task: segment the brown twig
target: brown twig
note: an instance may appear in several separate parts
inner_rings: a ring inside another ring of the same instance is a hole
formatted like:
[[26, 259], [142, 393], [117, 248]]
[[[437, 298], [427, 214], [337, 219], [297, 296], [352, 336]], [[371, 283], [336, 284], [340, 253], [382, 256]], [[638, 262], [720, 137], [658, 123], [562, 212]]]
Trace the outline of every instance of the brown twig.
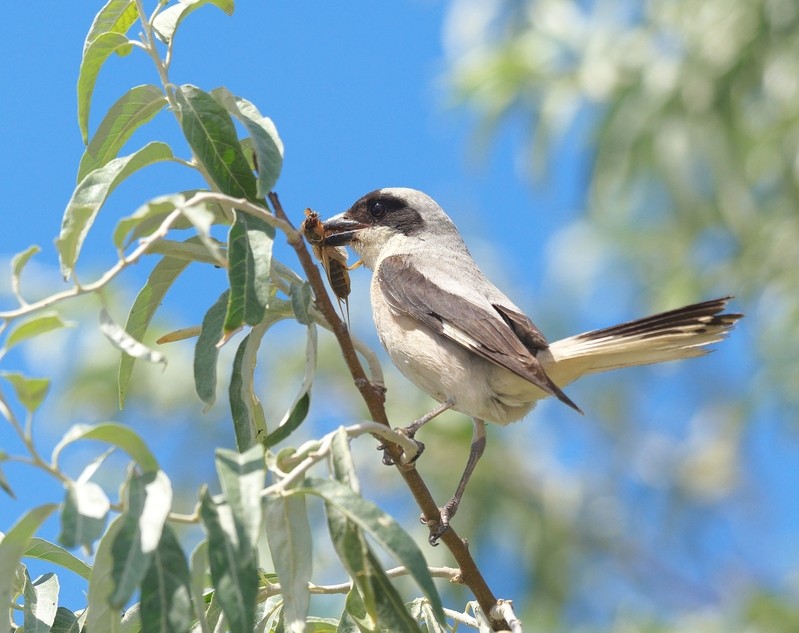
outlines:
[[[297, 238], [289, 237], [289, 244], [294, 248], [314, 293], [316, 306], [329, 323], [338, 341], [348, 368], [373, 420], [390, 427], [384, 407], [384, 390], [372, 384], [367, 377], [354, 349], [346, 324], [340, 319], [328, 295], [319, 270], [313, 261], [301, 236], [296, 234]], [[440, 538], [452, 554], [459, 567], [462, 581], [472, 592], [484, 613], [489, 614], [497, 602], [470, 553], [466, 542], [458, 536], [451, 526]], [[428, 488], [416, 469], [402, 466], [402, 449], [395, 445], [387, 445], [386, 451], [393, 460], [425, 517], [437, 522], [440, 514], [439, 509]], [[291, 224], [276, 193], [272, 192], [268, 196], [277, 217]], [[496, 631], [507, 627], [507, 623], [501, 620], [492, 622]]]

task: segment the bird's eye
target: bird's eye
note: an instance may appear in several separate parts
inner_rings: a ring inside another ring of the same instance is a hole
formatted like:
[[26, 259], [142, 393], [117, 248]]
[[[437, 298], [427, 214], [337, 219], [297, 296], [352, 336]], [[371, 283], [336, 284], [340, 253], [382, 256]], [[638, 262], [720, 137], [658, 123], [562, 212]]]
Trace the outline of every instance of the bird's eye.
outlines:
[[376, 219], [382, 218], [386, 213], [388, 211], [388, 207], [384, 203], [379, 201], [374, 201], [369, 207], [369, 212], [372, 217]]

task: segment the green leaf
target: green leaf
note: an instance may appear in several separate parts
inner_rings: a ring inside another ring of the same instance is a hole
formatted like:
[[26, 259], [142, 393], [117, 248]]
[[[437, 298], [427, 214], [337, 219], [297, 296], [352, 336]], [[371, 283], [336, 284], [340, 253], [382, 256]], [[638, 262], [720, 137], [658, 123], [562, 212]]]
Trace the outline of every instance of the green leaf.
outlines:
[[[144, 286], [137, 295], [131, 307], [124, 329], [128, 336], [134, 340], [139, 340], [143, 338], [158, 308], [174, 282], [188, 265], [188, 261], [165, 257], [158, 262], [150, 274]], [[124, 408], [125, 401], [133, 369], [137, 356], [126, 353], [121, 355], [118, 373], [118, 392], [120, 409]]]
[[126, 604], [145, 576], [160, 541], [164, 525], [172, 503], [172, 490], [169, 480], [163, 471], [132, 474], [127, 485], [126, 511], [123, 515], [123, 523], [112, 544], [114, 591], [109, 597], [110, 603], [120, 608]]
[[17, 499], [5, 475], [0, 468], [0, 488], [13, 499]]
[[116, 157], [121, 149], [138, 128], [156, 116], [168, 103], [161, 89], [153, 85], [141, 85], [130, 89], [111, 106], [87, 147], [80, 161], [77, 179], [78, 183], [90, 172], [103, 166]]
[[22, 302], [22, 298], [20, 292], [20, 276], [25, 266], [32, 256], [40, 252], [41, 248], [37, 245], [32, 245], [25, 250], [14, 255], [11, 260], [12, 275], [11, 280], [11, 285], [12, 291], [18, 299]]
[[9, 334], [5, 345], [6, 349], [10, 349], [15, 345], [26, 340], [70, 325], [64, 322], [56, 312], [48, 312], [39, 314], [15, 327]]
[[255, 444], [252, 448], [242, 453], [220, 448], [216, 450], [216, 467], [225, 498], [232, 511], [234, 520], [241, 533], [240, 538], [242, 543], [248, 542], [253, 545], [257, 543], [261, 522], [261, 491], [264, 485], [266, 471], [264, 449], [261, 444]]
[[263, 324], [255, 327], [242, 341], [235, 355], [229, 389], [229, 398], [238, 451], [244, 451], [251, 447], [254, 442], [262, 438], [265, 433], [265, 420], [262, 406], [254, 391], [254, 373], [257, 357], [257, 351], [268, 324]]
[[124, 34], [138, 19], [138, 12], [135, 5], [135, 0], [109, 0], [96, 15], [88, 33], [84, 45], [84, 53], [89, 44], [97, 38], [102, 33], [112, 32]]
[[10, 382], [20, 403], [31, 413], [35, 411], [41, 405], [49, 390], [50, 380], [46, 378], [31, 378], [17, 372], [10, 372], [0, 371], [0, 376]]
[[254, 153], [257, 158], [257, 196], [263, 198], [270, 192], [276, 183], [281, 171], [283, 160], [283, 144], [271, 119], [263, 116], [252, 103], [240, 97], [236, 97], [225, 88], [217, 88], [211, 93], [228, 112], [242, 122], [250, 136]]
[[78, 90], [78, 120], [83, 142], [87, 145], [88, 139], [89, 116], [92, 94], [101, 68], [110, 55], [116, 52], [121, 55], [127, 55], [131, 49], [131, 42], [123, 33], [107, 31], [97, 35], [85, 46], [81, 62], [77, 86]]
[[219, 350], [217, 344], [222, 336], [224, 319], [227, 307], [229, 290], [226, 290], [206, 313], [203, 319], [201, 332], [196, 342], [193, 367], [194, 373], [195, 390], [200, 399], [209, 407], [214, 404], [216, 397], [217, 371], [217, 362]]
[[[207, 264], [218, 266], [220, 262], [217, 256], [216, 258], [201, 241], [199, 237], [195, 237], [185, 241], [180, 241], [161, 239], [151, 244], [147, 250], [147, 254], [156, 254], [166, 256], [173, 259], [185, 261], [187, 264], [194, 262]], [[216, 253], [224, 254], [223, 244], [219, 243]]]
[[345, 602], [345, 609], [341, 617], [337, 633], [380, 633], [380, 627], [373, 617], [368, 613], [358, 589], [354, 588], [347, 594]]
[[233, 0], [181, 0], [179, 3], [168, 8], [158, 14], [153, 22], [153, 28], [158, 36], [163, 42], [168, 43], [172, 40], [177, 29], [182, 21], [193, 11], [207, 4], [212, 4], [222, 10], [229, 15], [232, 15], [234, 8]]
[[[365, 572], [366, 581], [371, 584], [378, 615], [377, 620], [381, 625], [389, 630], [398, 632], [420, 633], [420, 627], [411, 616], [398, 592], [385, 573], [373, 552], [367, 548], [365, 559]], [[442, 609], [440, 623], [445, 621]]]
[[231, 633], [251, 633], [254, 626], [254, 613], [259, 583], [256, 550], [249, 544], [241, 543], [233, 518], [233, 513], [227, 504], [216, 505], [205, 489], [201, 496], [200, 516], [208, 537], [209, 549], [209, 561], [213, 585], [216, 589], [215, 597], [219, 600], [228, 623]]
[[306, 417], [310, 406], [310, 392], [303, 393], [295, 405], [290, 411], [284, 423], [279, 426], [275, 431], [269, 433], [264, 443], [267, 447], [271, 447], [283, 441], [291, 435], [300, 425]]
[[407, 569], [429, 600], [439, 621], [444, 622], [444, 616], [440, 598], [429, 572], [424, 557], [416, 544], [395, 520], [375, 505], [359, 496], [347, 486], [336, 481], [313, 478], [308, 478], [302, 488], [292, 489], [291, 493], [313, 494], [321, 497], [329, 504], [333, 506], [348, 519], [370, 534], [379, 544]]
[[110, 597], [114, 589], [112, 546], [124, 523], [124, 517], [120, 516], [113, 521], [99, 543], [94, 562], [92, 574], [89, 582], [87, 612], [85, 630], [107, 633], [119, 633], [121, 628], [121, 617], [120, 610], [111, 604]]
[[17, 568], [21, 558], [35, 532], [45, 520], [56, 508], [56, 504], [47, 504], [30, 510], [12, 526], [10, 530], [0, 539], [0, 604], [4, 613], [8, 614], [8, 606], [11, 601], [13, 588], [15, 584]]
[[166, 359], [164, 355], [148, 347], [132, 336], [123, 328], [113, 321], [109, 313], [103, 308], [100, 313], [100, 330], [108, 339], [112, 344], [126, 355], [153, 363], [160, 363], [166, 366]]
[[330, 447], [330, 460], [333, 477], [338, 481], [344, 484], [356, 493], [360, 493], [360, 488], [350, 447], [350, 440], [345, 429], [340, 426], [333, 435]]
[[185, 556], [172, 528], [166, 524], [148, 570], [142, 582], [141, 599], [141, 619], [142, 631], [168, 633], [184, 633], [190, 630], [193, 621], [192, 612], [189, 571]]
[[272, 247], [274, 239], [274, 228], [260, 219], [237, 211], [235, 221], [229, 232], [228, 245], [228, 275], [231, 290], [224, 327], [226, 333], [235, 332], [245, 323], [255, 326], [263, 320], [266, 307], [273, 295], [274, 288], [271, 278]]
[[173, 155], [169, 146], [160, 142], [151, 142], [139, 150], [127, 156], [113, 159], [102, 167], [91, 172], [78, 184], [64, 212], [60, 234], [55, 241], [59, 256], [63, 277], [69, 278], [79, 255], [84, 240], [97, 214], [107, 198], [116, 186], [137, 170], [154, 163], [172, 159]]
[[185, 136], [195, 155], [219, 190], [223, 193], [236, 197], [257, 201], [255, 177], [250, 169], [239, 142], [234, 125], [228, 113], [207, 93], [194, 86], [185, 85], [178, 88], [175, 94], [180, 110], [181, 125]]
[[105, 442], [120, 448], [136, 461], [144, 472], [159, 470], [158, 462], [143, 440], [129, 427], [115, 423], [103, 423], [96, 425], [75, 425], [71, 427], [54, 448], [51, 459], [53, 468], [58, 469], [58, 459], [62, 450], [67, 446], [75, 441], [87, 439]]
[[33, 537], [22, 555], [29, 558], [47, 561], [60, 566], [77, 574], [83, 578], [88, 580], [91, 575], [91, 567], [87, 564], [63, 548], [56, 544], [37, 537]]
[[[122, 218], [116, 225], [113, 235], [113, 241], [117, 249], [121, 250], [128, 244], [140, 237], [149, 235], [159, 227], [169, 214], [176, 210], [180, 204], [185, 203], [186, 199], [192, 196], [195, 192], [183, 192], [185, 193], [162, 196], [150, 200], [136, 210], [132, 215]], [[177, 220], [171, 227], [178, 229], [187, 228], [191, 224], [184, 221], [182, 227]]]
[[94, 542], [102, 536], [105, 530], [110, 503], [104, 491], [98, 484], [88, 481], [80, 481], [67, 483], [63, 509], [61, 513], [61, 529], [57, 540], [67, 548], [84, 547], [87, 551], [91, 551]]
[[310, 391], [314, 378], [316, 370], [317, 340], [317, 332], [315, 324], [310, 324], [308, 328], [306, 343], [306, 358], [305, 369], [302, 384], [287, 413], [281, 421], [277, 429], [267, 436], [265, 444], [270, 447], [287, 438], [303, 421], [307, 415], [310, 404]]
[[52, 573], [48, 573], [32, 581], [26, 569], [25, 571], [24, 603], [23, 607], [24, 619], [24, 630], [28, 633], [50, 633], [51, 627], [55, 619], [58, 601], [59, 585], [58, 578]]
[[299, 323], [306, 325], [313, 323], [313, 320], [310, 314], [310, 306], [313, 300], [313, 292], [310, 285], [306, 280], [299, 284], [292, 284], [290, 290], [290, 296], [292, 307], [294, 311], [295, 317]]
[[199, 625], [199, 630], [203, 633], [210, 633], [211, 629], [207, 620], [206, 613], [206, 598], [205, 600], [206, 588], [209, 584], [208, 573], [209, 564], [208, 551], [208, 541], [203, 539], [195, 548], [191, 556], [191, 561], [190, 584], [194, 614]]
[[274, 495], [264, 499], [266, 536], [276, 571], [280, 580], [284, 602], [284, 621], [288, 631], [292, 633], [303, 633], [309, 606], [310, 594], [308, 585], [312, 572], [312, 541], [304, 496], [292, 496]]
[[77, 616], [71, 611], [64, 607], [58, 607], [56, 611], [56, 615], [52, 626], [49, 633], [81, 633], [81, 628]]

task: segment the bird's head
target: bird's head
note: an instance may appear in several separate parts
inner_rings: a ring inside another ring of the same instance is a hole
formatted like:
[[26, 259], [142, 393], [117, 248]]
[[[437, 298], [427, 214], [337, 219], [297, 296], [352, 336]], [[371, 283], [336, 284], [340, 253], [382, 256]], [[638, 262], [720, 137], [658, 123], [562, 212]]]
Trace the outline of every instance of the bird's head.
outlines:
[[346, 211], [327, 220], [324, 224], [327, 246], [349, 245], [355, 250], [368, 268], [373, 268], [378, 260], [383, 256], [416, 250], [424, 243], [445, 236], [460, 238], [452, 221], [434, 200], [420, 191], [408, 188], [383, 188], [371, 192], [360, 198]]

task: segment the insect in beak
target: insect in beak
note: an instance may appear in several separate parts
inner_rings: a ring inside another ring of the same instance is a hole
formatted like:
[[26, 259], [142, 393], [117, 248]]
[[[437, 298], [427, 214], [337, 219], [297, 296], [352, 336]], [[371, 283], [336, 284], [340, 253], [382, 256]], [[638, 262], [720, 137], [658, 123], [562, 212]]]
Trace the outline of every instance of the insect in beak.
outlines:
[[348, 299], [351, 289], [349, 271], [354, 269], [361, 265], [360, 261], [351, 266], [347, 265], [348, 254], [344, 247], [329, 244], [330, 233], [326, 231], [324, 225], [319, 219], [319, 215], [310, 209], [305, 209], [306, 217], [301, 226], [304, 236], [311, 246], [315, 256], [325, 269], [329, 284], [338, 301], [340, 310], [348, 325], [350, 321]]

